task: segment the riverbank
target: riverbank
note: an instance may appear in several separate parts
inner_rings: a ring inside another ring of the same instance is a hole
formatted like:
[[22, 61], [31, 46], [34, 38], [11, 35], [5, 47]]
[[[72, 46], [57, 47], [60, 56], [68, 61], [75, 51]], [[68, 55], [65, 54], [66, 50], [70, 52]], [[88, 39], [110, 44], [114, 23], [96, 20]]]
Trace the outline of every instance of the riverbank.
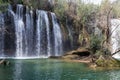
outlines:
[[102, 54], [98, 56], [94, 55], [92, 55], [90, 51], [86, 49], [82, 48], [80, 49], [74, 50], [67, 53], [65, 53], [67, 54], [63, 56], [60, 58], [66, 61], [72, 62], [76, 62], [88, 64], [89, 67], [94, 68], [99, 68], [97, 67], [106, 68], [120, 68], [120, 61], [118, 60], [117, 60], [110, 55], [102, 55]]

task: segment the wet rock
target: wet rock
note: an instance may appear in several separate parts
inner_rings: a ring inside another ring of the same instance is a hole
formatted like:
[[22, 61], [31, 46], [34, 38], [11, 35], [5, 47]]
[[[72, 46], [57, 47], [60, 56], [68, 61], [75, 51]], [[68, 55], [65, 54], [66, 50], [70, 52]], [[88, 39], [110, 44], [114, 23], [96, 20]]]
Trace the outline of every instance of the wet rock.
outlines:
[[0, 65], [8, 66], [10, 63], [10, 62], [4, 59], [0, 61]]

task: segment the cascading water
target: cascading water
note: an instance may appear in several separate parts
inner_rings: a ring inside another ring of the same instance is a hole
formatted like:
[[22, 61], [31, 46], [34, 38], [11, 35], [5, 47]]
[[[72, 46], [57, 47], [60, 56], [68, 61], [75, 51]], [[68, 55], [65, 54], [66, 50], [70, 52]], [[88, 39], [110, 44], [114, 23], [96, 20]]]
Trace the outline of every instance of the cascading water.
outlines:
[[25, 26], [23, 20], [23, 5], [18, 5], [17, 8], [16, 14], [14, 16], [15, 29], [16, 39], [16, 57], [20, 57], [27, 56], [27, 46], [28, 48], [27, 43], [26, 34], [25, 30]]
[[4, 54], [4, 31], [5, 33], [4, 24], [4, 18], [3, 14], [0, 14], [0, 51], [1, 55], [0, 56], [2, 56], [3, 58]]
[[[15, 29], [15, 37], [14, 41], [16, 45], [15, 48], [15, 55], [13, 55], [17, 58], [27, 58], [25, 57], [31, 58], [29, 57], [43, 58], [51, 56], [58, 56], [62, 55], [63, 50], [62, 49], [62, 36], [61, 29], [58, 22], [57, 23], [56, 15], [53, 13], [42, 10], [36, 10], [36, 13], [28, 8], [27, 6], [26, 8], [22, 5], [18, 4], [16, 9], [14, 12], [11, 7], [8, 8], [9, 16], [14, 20], [12, 21], [11, 21]], [[5, 43], [3, 42], [4, 41], [4, 33], [0, 34], [1, 37], [2, 35], [2, 41], [1, 42], [0, 40], [0, 46], [1, 45], [5, 46], [2, 44], [1, 43]], [[3, 19], [1, 17], [1, 24]], [[2, 48], [0, 48], [0, 51], [2, 51]], [[1, 27], [4, 28], [4, 26]]]
[[[41, 56], [41, 57], [45, 56], [43, 57], [47, 56], [51, 56], [51, 48], [50, 37], [49, 22], [47, 12], [41, 10], [38, 10], [36, 11], [37, 15], [37, 21], [36, 36], [36, 48], [37, 46], [36, 51], [37, 56]], [[48, 52], [43, 52], [46, 51]]]
[[34, 53], [34, 45], [33, 47], [34, 41], [34, 34], [33, 21], [33, 11], [28, 9], [27, 7], [26, 9], [26, 16], [25, 14], [26, 18], [26, 25], [25, 23], [26, 28], [26, 32], [27, 46], [26, 50], [28, 50], [26, 52], [28, 53], [25, 55], [31, 55], [31, 53]]
[[[120, 31], [120, 20], [118, 19], [112, 19], [111, 22], [111, 26], [112, 24], [110, 31], [111, 29], [111, 41], [112, 51], [110, 52], [114, 53], [119, 50], [120, 50], [120, 38], [119, 40], [120, 36], [120, 33], [119, 35]], [[120, 52], [119, 52], [114, 55], [112, 56], [115, 57], [113, 58], [120, 59]]]
[[54, 38], [55, 36], [54, 41], [54, 46], [55, 52], [54, 50], [55, 56], [59, 56], [60, 54], [61, 52], [62, 54], [62, 37], [61, 30], [57, 21], [56, 17], [54, 13], [51, 13], [52, 17], [53, 26]]

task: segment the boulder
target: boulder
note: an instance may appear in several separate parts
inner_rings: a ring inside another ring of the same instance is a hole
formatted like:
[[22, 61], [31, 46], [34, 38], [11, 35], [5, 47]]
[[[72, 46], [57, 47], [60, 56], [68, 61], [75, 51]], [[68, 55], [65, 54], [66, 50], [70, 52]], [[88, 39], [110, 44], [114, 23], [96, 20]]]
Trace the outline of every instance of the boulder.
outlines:
[[0, 62], [0, 65], [2, 65], [6, 66], [10, 64], [10, 62], [4, 59], [3, 58]]

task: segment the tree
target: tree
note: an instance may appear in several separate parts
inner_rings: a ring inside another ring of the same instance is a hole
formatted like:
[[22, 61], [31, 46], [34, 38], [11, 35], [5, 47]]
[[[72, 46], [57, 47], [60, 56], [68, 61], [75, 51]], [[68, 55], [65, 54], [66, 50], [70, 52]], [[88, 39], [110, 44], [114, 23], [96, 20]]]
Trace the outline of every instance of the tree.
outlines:
[[98, 22], [99, 26], [102, 30], [104, 36], [104, 40], [103, 40], [101, 45], [104, 49], [104, 47], [107, 48], [108, 48], [109, 45], [110, 47], [109, 39], [110, 41], [110, 34], [109, 30], [110, 30], [111, 23], [110, 19], [111, 21], [111, 15], [112, 9], [113, 9], [109, 0], [104, 0], [101, 5], [100, 8], [98, 15]]

